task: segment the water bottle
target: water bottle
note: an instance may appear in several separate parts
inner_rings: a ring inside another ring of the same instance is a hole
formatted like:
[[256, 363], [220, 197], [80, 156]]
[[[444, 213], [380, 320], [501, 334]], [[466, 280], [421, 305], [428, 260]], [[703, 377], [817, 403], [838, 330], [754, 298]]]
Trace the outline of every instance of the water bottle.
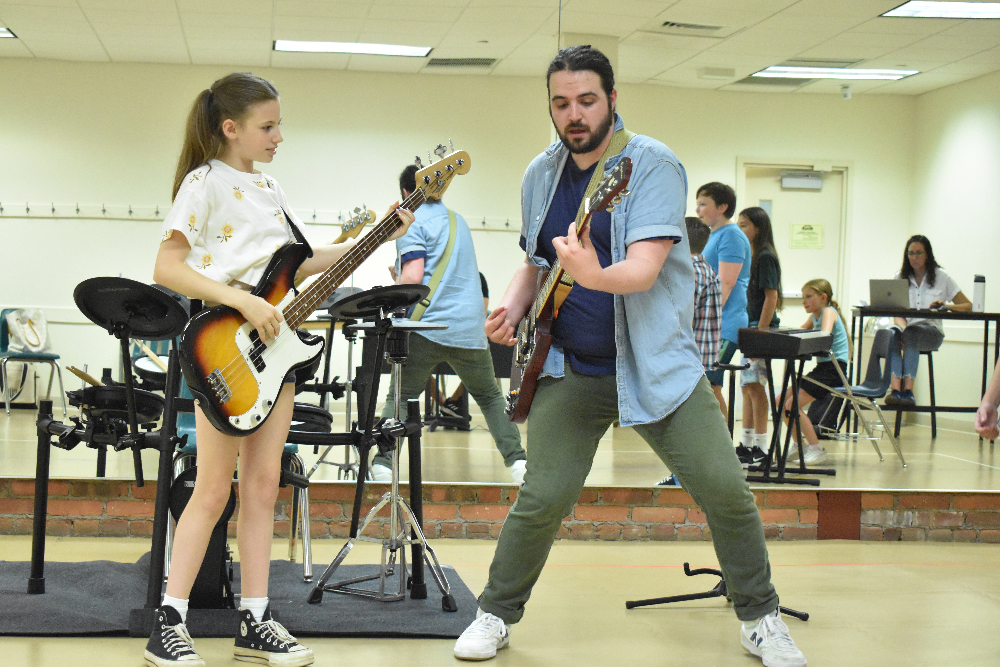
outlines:
[[985, 302], [985, 276], [976, 274], [974, 277], [974, 285], [972, 305], [973, 312], [984, 312]]

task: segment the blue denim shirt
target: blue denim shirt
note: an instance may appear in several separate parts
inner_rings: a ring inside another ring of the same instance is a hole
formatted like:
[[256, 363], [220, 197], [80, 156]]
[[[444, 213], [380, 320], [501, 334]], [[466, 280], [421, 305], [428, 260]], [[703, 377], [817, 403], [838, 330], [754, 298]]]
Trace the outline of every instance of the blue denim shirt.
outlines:
[[[622, 157], [629, 157], [633, 163], [628, 189], [630, 193], [611, 214], [613, 263], [625, 260], [627, 246], [636, 241], [658, 238], [679, 239], [669, 253], [653, 286], [647, 291], [615, 296], [615, 339], [617, 348], [616, 371], [620, 425], [627, 426], [657, 422], [672, 413], [688, 398], [704, 372], [692, 331], [694, 286], [694, 276], [684, 220], [687, 188], [686, 173], [676, 156], [664, 144], [647, 136], [636, 135], [620, 155], [607, 160], [605, 171], [611, 171]], [[526, 171], [522, 184], [522, 229], [529, 263], [545, 271], [550, 265], [536, 253], [539, 234], [569, 151], [558, 141], [533, 160]], [[563, 377], [564, 354], [553, 346], [542, 369], [542, 376]], [[623, 120], [616, 114], [615, 131], [624, 127]]]
[[[415, 332], [440, 345], [468, 349], [487, 349], [488, 342], [484, 331], [485, 311], [479, 272], [472, 236], [468, 225], [462, 216], [456, 213], [456, 236], [449, 261], [421, 321], [428, 323], [448, 325], [446, 330], [422, 330]], [[446, 248], [451, 233], [447, 206], [430, 199], [414, 212], [415, 220], [404, 235], [395, 241], [397, 250], [401, 256], [424, 257], [424, 272], [420, 283], [428, 285]]]

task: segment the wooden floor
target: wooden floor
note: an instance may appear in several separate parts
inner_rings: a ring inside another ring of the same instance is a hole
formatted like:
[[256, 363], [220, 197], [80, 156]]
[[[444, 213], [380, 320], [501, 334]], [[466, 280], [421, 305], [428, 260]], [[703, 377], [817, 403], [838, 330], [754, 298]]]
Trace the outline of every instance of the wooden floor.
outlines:
[[[784, 605], [810, 613], [807, 623], [786, 617], [793, 636], [813, 667], [998, 665], [1000, 642], [995, 620], [1000, 614], [1000, 546], [970, 544], [827, 542], [769, 543], [775, 583]], [[702, 543], [608, 543], [561, 541], [555, 545], [521, 623], [513, 627], [510, 644], [493, 663], [499, 667], [583, 667], [611, 665], [737, 667], [761, 665], [740, 646], [738, 622], [729, 605], [721, 598], [626, 610], [625, 600], [706, 591], [717, 581], [712, 577], [685, 578], [681, 564], [710, 567], [717, 563], [711, 545]], [[0, 637], [0, 664], [12, 667], [98, 667], [142, 664], [143, 638], [58, 638]], [[452, 640], [366, 640], [310, 638], [306, 643], [317, 653], [316, 665], [358, 665], [401, 666], [455, 665]], [[49, 560], [136, 560], [148, 547], [148, 541], [134, 538], [49, 538]], [[436, 540], [436, 552], [478, 594], [484, 584], [494, 547], [493, 541]], [[198, 639], [195, 645], [210, 666], [234, 664], [230, 639]], [[0, 560], [29, 560], [29, 537], [0, 536]], [[316, 544], [316, 561], [325, 566], [342, 544], [335, 540], [320, 540]], [[349, 557], [351, 563], [378, 562], [372, 545], [360, 544]], [[276, 540], [273, 558], [280, 558], [283, 544]], [[15, 612], [4, 604], [0, 597], [0, 613]]]
[[[821, 488], [943, 490], [1000, 490], [1000, 454], [993, 443], [979, 440], [971, 428], [971, 415], [964, 415], [939, 425], [937, 438], [932, 440], [930, 427], [916, 424], [903, 426], [900, 440], [908, 465], [904, 470], [886, 437], [879, 442], [884, 459], [880, 461], [869, 441], [823, 443], [831, 454], [827, 465], [837, 470], [836, 477], [821, 477]], [[472, 432], [424, 429], [422, 444], [424, 481], [488, 483], [511, 481], [480, 414], [473, 413]], [[602, 439], [588, 483], [594, 485], [653, 486], [668, 474], [668, 470], [632, 429], [611, 428]], [[36, 451], [35, 414], [27, 410], [13, 411], [9, 417], [0, 410], [0, 477], [34, 477]], [[80, 444], [72, 451], [52, 449], [51, 475], [55, 478], [84, 478], [96, 475], [96, 451]], [[108, 477], [130, 478], [134, 475], [130, 453], [109, 453], [107, 472]], [[322, 464], [310, 478], [315, 481], [338, 478], [338, 467]], [[157, 460], [154, 450], [143, 452], [145, 475], [155, 479]], [[308, 471], [320, 457], [309, 446], [300, 449]], [[327, 460], [342, 463], [345, 459], [345, 447], [332, 448]], [[344, 428], [345, 416], [334, 408], [335, 428]], [[404, 462], [402, 478], [406, 478]]]

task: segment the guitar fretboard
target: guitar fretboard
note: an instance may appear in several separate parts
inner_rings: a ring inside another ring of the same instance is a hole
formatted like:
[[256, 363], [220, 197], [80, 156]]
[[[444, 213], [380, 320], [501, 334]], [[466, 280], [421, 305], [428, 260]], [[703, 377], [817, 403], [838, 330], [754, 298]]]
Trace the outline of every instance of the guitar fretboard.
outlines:
[[[299, 327], [336, 288], [366, 259], [383, 243], [402, 226], [402, 222], [395, 209], [360, 239], [360, 241], [340, 259], [294, 298], [288, 305], [283, 312], [288, 327], [293, 330]], [[413, 212], [426, 201], [424, 191], [418, 187], [399, 207]]]

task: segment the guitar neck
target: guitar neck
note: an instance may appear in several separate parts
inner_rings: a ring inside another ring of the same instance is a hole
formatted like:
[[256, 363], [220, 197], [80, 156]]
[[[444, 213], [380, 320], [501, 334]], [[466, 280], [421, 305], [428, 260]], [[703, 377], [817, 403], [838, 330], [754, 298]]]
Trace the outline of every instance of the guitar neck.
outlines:
[[[289, 303], [283, 313], [289, 329], [297, 329], [339, 285], [366, 259], [383, 243], [403, 225], [395, 209], [362, 237], [360, 241], [339, 260], [322, 274]], [[413, 212], [426, 201], [423, 189], [417, 188], [414, 193], [403, 202], [399, 207]]]
[[[533, 310], [536, 318], [540, 317], [548, 304], [553, 297], [555, 289], [564, 272], [561, 266], [561, 263], [557, 258], [548, 273], [548, 274], [539, 291], [533, 306]], [[577, 227], [577, 234], [579, 235], [589, 223], [591, 216], [588, 204], [588, 211]]]

